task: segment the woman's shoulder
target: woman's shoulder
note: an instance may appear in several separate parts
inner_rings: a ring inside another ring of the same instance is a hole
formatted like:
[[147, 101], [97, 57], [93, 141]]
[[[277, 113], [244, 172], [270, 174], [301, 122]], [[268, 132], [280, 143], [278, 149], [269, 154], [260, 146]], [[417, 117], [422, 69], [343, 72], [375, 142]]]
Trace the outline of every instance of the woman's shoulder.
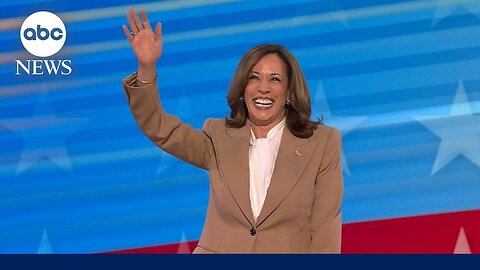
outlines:
[[203, 131], [210, 135], [217, 133], [220, 131], [224, 131], [226, 128], [225, 123], [225, 119], [217, 118], [208, 118], [204, 123], [203, 127]]
[[340, 137], [340, 132], [337, 128], [323, 124], [318, 124], [315, 129], [312, 138], [319, 140], [323, 140], [328, 139], [333, 136], [334, 137]]
[[204, 129], [213, 128], [213, 129], [217, 129], [223, 127], [225, 127], [225, 119], [219, 118], [208, 118], [204, 123]]

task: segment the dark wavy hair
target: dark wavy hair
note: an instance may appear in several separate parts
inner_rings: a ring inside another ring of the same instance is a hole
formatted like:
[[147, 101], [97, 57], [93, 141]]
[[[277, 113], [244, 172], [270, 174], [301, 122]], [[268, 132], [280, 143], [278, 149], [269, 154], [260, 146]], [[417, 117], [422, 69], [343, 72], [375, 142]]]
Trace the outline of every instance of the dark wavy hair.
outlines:
[[287, 93], [291, 102], [285, 106], [286, 124], [291, 133], [297, 137], [302, 138], [308, 138], [312, 136], [317, 125], [321, 124], [321, 120], [315, 121], [311, 121], [311, 105], [309, 91], [304, 76], [298, 63], [295, 58], [285, 47], [275, 44], [262, 44], [250, 49], [242, 58], [231, 81], [227, 98], [228, 104], [231, 110], [230, 117], [226, 117], [226, 126], [232, 128], [239, 128], [244, 126], [248, 117], [248, 111], [244, 99], [245, 91], [251, 71], [258, 61], [263, 57], [269, 54], [275, 54], [287, 65], [288, 84]]

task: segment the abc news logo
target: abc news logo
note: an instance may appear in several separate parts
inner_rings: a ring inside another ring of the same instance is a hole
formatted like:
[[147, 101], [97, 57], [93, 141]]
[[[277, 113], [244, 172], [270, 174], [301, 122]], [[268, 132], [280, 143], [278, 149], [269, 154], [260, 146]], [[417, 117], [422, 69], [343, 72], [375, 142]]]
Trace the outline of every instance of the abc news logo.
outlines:
[[[64, 23], [59, 17], [52, 13], [44, 11], [40, 11], [32, 14], [26, 18], [21, 27], [20, 33], [20, 37], [22, 44], [27, 51], [33, 55], [39, 57], [49, 57], [57, 53], [64, 45], [66, 38], [66, 29]], [[16, 64], [16, 71], [15, 75], [68, 75], [72, 73], [71, 60], [34, 59], [36, 60], [15, 60]]]

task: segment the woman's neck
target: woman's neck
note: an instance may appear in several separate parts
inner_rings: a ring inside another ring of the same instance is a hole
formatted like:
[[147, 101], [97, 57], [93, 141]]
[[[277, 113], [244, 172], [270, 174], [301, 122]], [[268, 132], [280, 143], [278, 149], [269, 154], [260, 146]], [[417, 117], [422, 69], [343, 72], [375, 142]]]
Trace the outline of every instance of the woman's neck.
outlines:
[[267, 125], [258, 125], [252, 122], [251, 124], [252, 130], [254, 134], [256, 139], [261, 138], [266, 138], [269, 131], [273, 128], [283, 120], [283, 118], [280, 119]]

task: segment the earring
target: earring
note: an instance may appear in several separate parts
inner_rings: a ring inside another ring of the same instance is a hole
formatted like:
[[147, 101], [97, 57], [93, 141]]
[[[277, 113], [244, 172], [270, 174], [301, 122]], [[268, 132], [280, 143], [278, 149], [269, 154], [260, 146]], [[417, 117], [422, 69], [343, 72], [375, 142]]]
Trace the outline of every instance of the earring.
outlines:
[[292, 102], [288, 99], [287, 98], [286, 105], [290, 105], [291, 103]]

